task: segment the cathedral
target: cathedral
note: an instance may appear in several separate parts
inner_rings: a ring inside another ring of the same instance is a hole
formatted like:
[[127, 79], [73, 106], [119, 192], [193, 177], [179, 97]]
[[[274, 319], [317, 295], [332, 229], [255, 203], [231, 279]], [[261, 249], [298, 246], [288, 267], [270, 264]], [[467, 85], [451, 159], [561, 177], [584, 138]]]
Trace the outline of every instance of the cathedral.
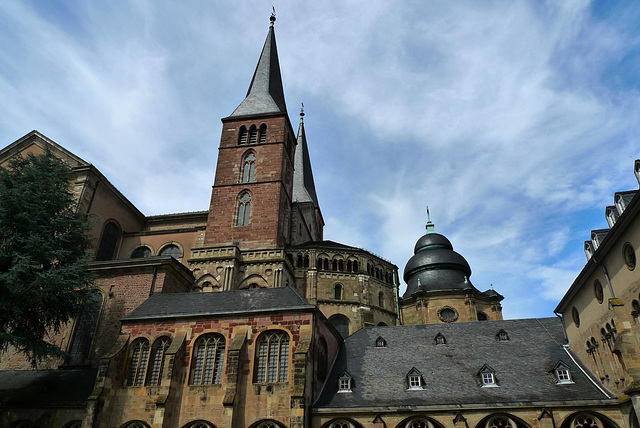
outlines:
[[[482, 291], [473, 286], [469, 264], [427, 218], [425, 235], [417, 238], [401, 279], [396, 265], [364, 249], [323, 239], [324, 221], [314, 183], [303, 112], [292, 124], [285, 101], [273, 17], [244, 101], [223, 120], [209, 210], [146, 216], [95, 167], [35, 130], [0, 150], [0, 165], [19, 155], [53, 153], [73, 169], [74, 179], [70, 184], [79, 211], [93, 217], [91, 267], [97, 309], [73, 320], [49, 339], [67, 353], [66, 359], [51, 359], [34, 371], [22, 354], [10, 350], [0, 355], [0, 427], [15, 428], [499, 428], [637, 428], [640, 407], [640, 277], [635, 269], [640, 243], [640, 197], [636, 191], [618, 192], [605, 214], [610, 228], [594, 231], [585, 245], [587, 263], [550, 318], [503, 320], [502, 296], [493, 289]], [[633, 167], [640, 184], [640, 160]], [[400, 296], [401, 280], [407, 290]]]

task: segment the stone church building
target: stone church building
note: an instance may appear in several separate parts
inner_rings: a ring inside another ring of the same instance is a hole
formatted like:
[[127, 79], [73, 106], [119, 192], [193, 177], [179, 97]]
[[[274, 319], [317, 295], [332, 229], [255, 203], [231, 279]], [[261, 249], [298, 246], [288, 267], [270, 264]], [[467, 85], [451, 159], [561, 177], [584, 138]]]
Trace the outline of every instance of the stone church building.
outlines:
[[96, 276], [94, 294], [98, 309], [68, 323], [67, 328], [49, 338], [69, 355], [65, 360], [52, 359], [34, 371], [21, 354], [10, 351], [0, 355], [0, 427], [15, 428], [163, 428], [370, 428], [637, 428], [640, 385], [639, 270], [634, 270], [640, 241], [639, 198], [634, 192], [623, 192], [607, 215], [613, 219], [610, 231], [595, 231], [588, 247], [589, 262], [558, 307], [556, 316], [540, 319], [502, 320], [502, 296], [494, 290], [479, 291], [471, 282], [471, 266], [428, 221], [425, 236], [419, 237], [402, 276], [407, 290], [399, 296], [400, 277], [396, 265], [362, 248], [323, 239], [324, 220], [316, 192], [303, 119], [292, 125], [285, 102], [273, 18], [245, 99], [223, 120], [214, 184], [208, 211], [145, 216], [92, 165], [35, 130], [0, 151], [0, 164], [5, 165], [14, 156], [52, 152], [72, 167], [76, 178], [70, 183], [80, 211], [93, 217], [91, 270]]

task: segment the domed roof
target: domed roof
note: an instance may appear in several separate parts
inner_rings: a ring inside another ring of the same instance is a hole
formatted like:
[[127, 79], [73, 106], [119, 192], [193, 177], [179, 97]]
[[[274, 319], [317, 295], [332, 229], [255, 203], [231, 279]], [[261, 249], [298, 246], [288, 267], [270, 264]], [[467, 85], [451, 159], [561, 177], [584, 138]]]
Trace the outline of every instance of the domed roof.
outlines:
[[427, 226], [427, 234], [423, 235], [417, 242], [414, 249], [414, 254], [408, 262], [405, 268], [403, 277], [408, 286], [402, 298], [408, 298], [417, 293], [422, 292], [475, 289], [469, 280], [471, 269], [467, 261], [458, 253], [454, 251], [451, 242], [444, 236], [434, 232], [433, 223], [429, 222]]

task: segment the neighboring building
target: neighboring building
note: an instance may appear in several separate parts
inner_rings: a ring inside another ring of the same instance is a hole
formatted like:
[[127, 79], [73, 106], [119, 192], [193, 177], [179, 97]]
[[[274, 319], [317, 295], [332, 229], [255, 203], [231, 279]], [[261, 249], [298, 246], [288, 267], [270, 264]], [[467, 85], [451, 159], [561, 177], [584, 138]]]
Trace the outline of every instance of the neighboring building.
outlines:
[[[632, 397], [636, 413], [640, 412], [638, 400], [640, 396], [640, 303], [640, 270], [636, 267], [640, 244], [640, 192], [636, 191], [615, 192], [613, 199], [614, 204], [605, 208], [605, 216], [609, 229], [592, 230], [590, 239], [584, 243], [587, 263], [558, 305], [555, 311], [562, 316], [571, 348], [607, 388], [619, 395]], [[640, 160], [636, 160], [634, 166], [635, 176], [640, 184]]]
[[[11, 351], [0, 356], [0, 427], [241, 428], [309, 427], [324, 428], [385, 427], [440, 428], [638, 428], [631, 401], [601, 375], [600, 366], [587, 370], [591, 358], [576, 344], [577, 356], [568, 348], [560, 319], [502, 320], [502, 296], [492, 289], [480, 293], [470, 282], [471, 268], [445, 237], [435, 232], [430, 222], [403, 274], [408, 289], [400, 299], [397, 266], [366, 250], [323, 239], [324, 222], [315, 189], [302, 113], [297, 133], [289, 120], [282, 86], [272, 19], [271, 25], [245, 100], [224, 120], [209, 211], [145, 216], [95, 168], [35, 130], [0, 151], [0, 166], [16, 155], [52, 151], [76, 172], [72, 185], [79, 211], [94, 217], [91, 271], [96, 273], [95, 298], [102, 303], [97, 311], [73, 321], [50, 339], [70, 354], [65, 361], [52, 359], [33, 371], [22, 355]], [[622, 332], [631, 332], [633, 317], [622, 318], [612, 299], [617, 337], [614, 345], [625, 358], [617, 369], [631, 373], [632, 352], [640, 348]], [[624, 194], [621, 201], [627, 211], [617, 217], [612, 231], [622, 230], [618, 223], [635, 220], [638, 202]], [[609, 236], [594, 254], [603, 254]], [[577, 334], [567, 325], [570, 343]], [[581, 286], [573, 285], [569, 300]], [[616, 372], [627, 383], [632, 378]]]

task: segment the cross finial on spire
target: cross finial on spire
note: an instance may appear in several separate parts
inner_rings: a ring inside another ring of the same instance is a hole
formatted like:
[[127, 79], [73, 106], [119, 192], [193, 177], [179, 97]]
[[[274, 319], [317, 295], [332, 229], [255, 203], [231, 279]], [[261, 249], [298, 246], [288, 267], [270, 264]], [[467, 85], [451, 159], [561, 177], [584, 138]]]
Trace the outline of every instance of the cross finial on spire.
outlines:
[[300, 121], [303, 122], [303, 119], [305, 115], [304, 110], [304, 103], [301, 103], [300, 117]]
[[427, 233], [434, 233], [435, 231], [435, 227], [430, 218], [429, 206], [426, 206], [427, 217], [428, 219], [426, 226]]
[[272, 6], [272, 13], [270, 17], [270, 26], [273, 27], [276, 20], [276, 15], [275, 8], [276, 7]]

